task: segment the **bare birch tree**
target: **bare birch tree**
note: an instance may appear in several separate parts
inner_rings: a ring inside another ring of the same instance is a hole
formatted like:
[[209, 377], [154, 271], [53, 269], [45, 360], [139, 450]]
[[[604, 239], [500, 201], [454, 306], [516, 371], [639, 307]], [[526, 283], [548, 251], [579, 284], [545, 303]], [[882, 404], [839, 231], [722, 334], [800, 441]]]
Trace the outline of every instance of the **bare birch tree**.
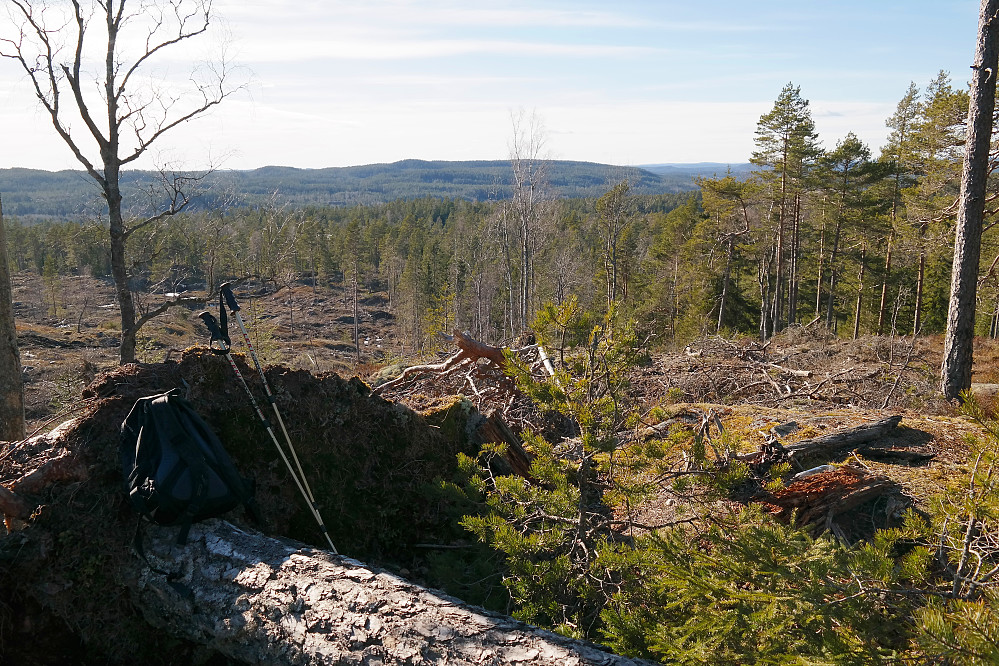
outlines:
[[596, 206], [599, 224], [603, 238], [603, 256], [606, 286], [606, 300], [608, 311], [612, 308], [618, 297], [618, 282], [620, 241], [622, 233], [630, 221], [628, 196], [629, 184], [625, 179], [597, 200]]
[[522, 110], [511, 115], [513, 134], [510, 147], [510, 156], [513, 175], [513, 193], [510, 218], [516, 228], [520, 267], [517, 299], [518, 311], [512, 329], [525, 328], [529, 325], [534, 308], [535, 282], [535, 260], [537, 252], [546, 239], [555, 203], [550, 187], [548, 170], [551, 160], [546, 151], [547, 135], [542, 119], [535, 113], [527, 114]]
[[12, 21], [0, 39], [0, 55], [18, 64], [28, 79], [35, 95], [59, 136], [100, 189], [107, 206], [112, 273], [121, 314], [120, 362], [134, 362], [136, 333], [145, 321], [166, 309], [167, 303], [139, 316], [130, 286], [126, 248], [128, 239], [136, 230], [170, 217], [187, 206], [196, 177], [168, 176], [166, 203], [151, 215], [131, 220], [124, 214], [120, 172], [144, 155], [170, 131], [208, 111], [241, 87], [232, 82], [233, 70], [225, 61], [195, 69], [185, 84], [173, 85], [160, 74], [159, 63], [167, 52], [184, 51], [192, 40], [207, 35], [213, 19], [211, 0], [72, 0], [68, 3], [48, 3], [41, 0], [8, 0], [5, 7]]

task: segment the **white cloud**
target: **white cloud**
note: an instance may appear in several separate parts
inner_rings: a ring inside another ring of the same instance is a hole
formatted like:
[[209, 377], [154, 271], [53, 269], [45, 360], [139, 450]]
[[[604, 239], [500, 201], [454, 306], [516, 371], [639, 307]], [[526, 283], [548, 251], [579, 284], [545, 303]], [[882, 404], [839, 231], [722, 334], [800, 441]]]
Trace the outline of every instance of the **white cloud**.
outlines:
[[872, 155], [878, 155], [889, 131], [885, 124], [886, 120], [895, 112], [896, 102], [889, 103], [821, 100], [812, 102], [811, 106], [816, 128], [823, 145], [827, 150], [832, 148], [851, 131], [870, 148]]
[[252, 63], [284, 63], [316, 59], [349, 61], [366, 60], [384, 61], [460, 57], [478, 55], [490, 55], [523, 57], [548, 56], [578, 58], [632, 58], [649, 57], [669, 52], [657, 47], [618, 45], [580, 44], [507, 40], [430, 39], [423, 40], [357, 39], [312, 39], [290, 36], [287, 40], [273, 39], [248, 48], [244, 45], [240, 49], [240, 56]]
[[265, 16], [271, 19], [291, 21], [298, 25], [319, 21], [332, 27], [342, 24], [404, 25], [414, 27], [432, 26], [547, 27], [640, 27], [649, 25], [648, 19], [638, 15], [591, 9], [550, 9], [527, 3], [510, 3], [500, 8], [485, 5], [476, 7], [474, 2], [462, 2], [442, 0], [423, 0], [419, 2], [401, 2], [389, 0], [368, 0], [364, 3], [347, 0], [322, 2], [290, 0], [258, 0], [254, 1], [222, 0], [216, 2], [216, 8], [222, 16], [243, 20], [255, 20]]
[[[250, 93], [229, 99], [204, 119], [185, 124], [165, 137], [164, 148], [177, 147], [196, 164], [211, 155], [230, 154], [229, 168], [250, 168], [273, 163], [307, 167], [346, 165], [403, 159], [485, 159], [506, 157], [511, 107], [536, 108], [551, 131], [551, 146], [560, 158], [625, 164], [673, 161], [745, 161], [752, 151], [755, 124], [788, 80], [798, 84], [810, 100], [820, 137], [828, 148], [852, 130], [876, 153], [886, 133], [884, 123], [911, 79], [925, 84], [940, 68], [964, 75], [977, 14], [971, 1], [928, 3], [878, 2], [846, 0], [834, 7], [790, 2], [755, 4], [728, 0], [697, 4], [668, 0], [620, 0], [616, 4], [586, 0], [517, 0], [500, 4], [478, 0], [214, 0], [225, 21], [216, 37], [169, 53], [161, 72], [184, 81], [194, 61], [217, 46], [229, 28], [233, 36], [232, 55], [256, 71]], [[5, 128], [0, 166], [78, 167], [35, 106], [32, 91], [10, 61], [0, 60], [0, 91], [6, 102], [0, 113]], [[898, 14], [899, 23], [882, 21]]]

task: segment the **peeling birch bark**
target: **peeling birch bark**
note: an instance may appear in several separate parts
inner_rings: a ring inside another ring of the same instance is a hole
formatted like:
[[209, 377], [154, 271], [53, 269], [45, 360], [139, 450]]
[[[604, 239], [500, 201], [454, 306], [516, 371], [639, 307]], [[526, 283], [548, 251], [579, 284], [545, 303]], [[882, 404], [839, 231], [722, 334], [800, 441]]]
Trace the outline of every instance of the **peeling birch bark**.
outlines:
[[148, 622], [246, 663], [331, 665], [338, 664], [473, 665], [498, 664], [581, 666], [636, 666], [653, 662], [613, 655], [592, 644], [569, 639], [475, 607], [342, 556], [336, 556], [287, 540], [278, 540], [216, 520], [193, 526], [187, 545], [175, 546], [176, 529], [146, 527], [146, 554], [155, 568], [172, 573], [168, 576], [145, 567], [133, 590]]

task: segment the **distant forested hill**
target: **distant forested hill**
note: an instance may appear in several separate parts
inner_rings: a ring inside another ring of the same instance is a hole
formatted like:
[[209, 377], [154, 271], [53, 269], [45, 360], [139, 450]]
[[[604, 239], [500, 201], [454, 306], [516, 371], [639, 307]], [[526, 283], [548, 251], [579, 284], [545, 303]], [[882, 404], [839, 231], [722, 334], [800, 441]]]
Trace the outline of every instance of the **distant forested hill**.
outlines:
[[739, 180], [743, 180], [748, 177], [753, 170], [760, 168], [750, 163], [729, 164], [714, 162], [703, 162], [699, 163], [679, 163], [640, 165], [641, 168], [666, 178], [694, 178], [698, 177], [713, 178], [722, 178], [729, 174]]
[[[372, 204], [430, 196], [478, 201], [508, 198], [511, 194], [511, 169], [509, 161], [437, 161], [405, 160], [396, 163], [314, 169], [270, 166], [248, 171], [222, 171], [212, 174], [206, 183], [206, 191], [196, 207], [205, 207], [220, 198], [251, 206], [269, 202], [279, 205], [339, 205]], [[712, 164], [664, 165], [642, 168], [569, 161], [553, 161], [548, 179], [560, 197], [598, 197], [623, 180], [629, 180], [632, 194], [647, 195], [678, 192], [697, 189], [693, 179], [699, 176], [724, 175], [728, 166]], [[52, 172], [20, 168], [0, 169], [0, 193], [5, 214], [27, 218], [35, 217], [70, 219], [90, 216], [103, 208], [93, 182], [81, 171]], [[132, 203], [140, 206], [159, 176], [155, 172], [135, 171], [123, 176], [122, 185]]]

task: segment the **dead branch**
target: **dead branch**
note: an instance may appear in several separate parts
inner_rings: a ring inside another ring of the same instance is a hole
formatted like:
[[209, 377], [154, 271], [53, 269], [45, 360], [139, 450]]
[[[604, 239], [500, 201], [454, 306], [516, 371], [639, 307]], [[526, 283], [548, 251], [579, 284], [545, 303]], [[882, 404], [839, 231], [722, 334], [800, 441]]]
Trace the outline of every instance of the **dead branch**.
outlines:
[[64, 449], [58, 456], [49, 460], [33, 471], [23, 476], [11, 485], [11, 490], [23, 494], [35, 494], [56, 483], [68, 483], [85, 480], [89, 475], [86, 467], [77, 457], [69, 451]]
[[899, 371], [890, 389], [882, 402], [881, 409], [886, 409], [905, 372], [908, 368], [914, 351], [917, 336], [913, 335], [908, 347], [905, 361], [902, 367]]
[[373, 394], [378, 395], [389, 389], [394, 388], [403, 383], [410, 378], [423, 373], [444, 373], [459, 365], [463, 361], [468, 360], [468, 358], [462, 350], [445, 359], [442, 363], [410, 366], [404, 370], [399, 376], [372, 389]]
[[776, 369], [783, 373], [797, 377], [808, 378], [813, 375], [812, 371], [787, 368], [774, 363], [768, 363], [767, 365], [772, 368]]
[[183, 296], [176, 298], [167, 300], [154, 308], [146, 312], [136, 320], [133, 330], [137, 331], [146, 323], [173, 307], [182, 306], [192, 306], [203, 305], [205, 301], [204, 297], [192, 296]]
[[460, 350], [441, 363], [411, 366], [407, 368], [397, 377], [373, 389], [371, 393], [378, 395], [401, 384], [413, 376], [424, 373], [433, 373], [438, 374], [447, 372], [466, 363], [486, 359], [502, 370], [506, 364], [503, 348], [492, 346], [478, 341], [459, 331], [455, 330], [450, 338]]

